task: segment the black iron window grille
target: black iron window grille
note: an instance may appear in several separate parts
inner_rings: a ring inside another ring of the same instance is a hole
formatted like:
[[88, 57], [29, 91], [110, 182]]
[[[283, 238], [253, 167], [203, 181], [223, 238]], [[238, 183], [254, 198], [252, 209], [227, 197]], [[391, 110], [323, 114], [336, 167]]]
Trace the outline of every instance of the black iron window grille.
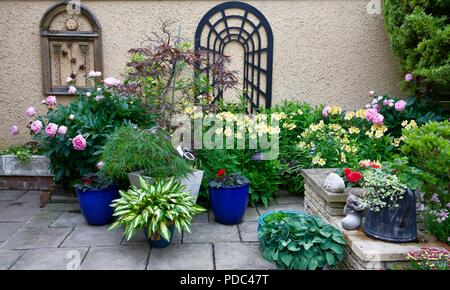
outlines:
[[[264, 15], [256, 8], [248, 4], [240, 2], [226, 2], [216, 6], [206, 13], [200, 21], [195, 34], [195, 46], [196, 50], [202, 50], [208, 52], [208, 62], [214, 63], [217, 54], [224, 54], [224, 48], [231, 42], [237, 42], [242, 45], [244, 53], [244, 63], [242, 75], [243, 79], [242, 81], [244, 96], [249, 102], [249, 111], [250, 113], [262, 106], [270, 109], [272, 101], [272, 77], [273, 55], [273, 34], [270, 26]], [[198, 68], [203, 72], [207, 74], [214, 86], [214, 77], [209, 69], [207, 64], [204, 68]], [[214, 95], [216, 99], [223, 98], [223, 92], [219, 88], [215, 88]]]

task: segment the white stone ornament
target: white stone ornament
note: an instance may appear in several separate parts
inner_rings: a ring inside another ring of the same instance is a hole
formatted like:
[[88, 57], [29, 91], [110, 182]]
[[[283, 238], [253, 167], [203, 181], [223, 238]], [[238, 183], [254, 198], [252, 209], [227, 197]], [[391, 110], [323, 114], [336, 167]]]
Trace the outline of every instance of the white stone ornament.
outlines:
[[345, 183], [344, 181], [338, 174], [334, 173], [330, 173], [327, 177], [324, 182], [324, 189], [331, 192], [338, 193], [343, 193], [345, 190]]

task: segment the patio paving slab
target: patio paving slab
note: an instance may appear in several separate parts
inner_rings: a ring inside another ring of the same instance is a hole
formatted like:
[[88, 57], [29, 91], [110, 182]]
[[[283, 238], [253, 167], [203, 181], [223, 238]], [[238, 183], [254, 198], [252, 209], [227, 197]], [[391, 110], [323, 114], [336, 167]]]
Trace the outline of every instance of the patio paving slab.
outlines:
[[261, 215], [262, 215], [270, 211], [279, 210], [288, 210], [299, 211], [304, 212], [304, 208], [303, 203], [295, 203], [291, 204], [273, 204], [266, 208], [265, 208], [262, 206], [258, 206], [258, 210]]
[[1, 190], [0, 193], [0, 201], [13, 201], [17, 199], [23, 195], [26, 191], [27, 190]]
[[131, 246], [129, 247], [91, 247], [81, 266], [81, 270], [89, 270], [93, 269], [98, 270], [145, 270], [147, 263], [150, 249], [149, 246]]
[[6, 270], [10, 268], [13, 264], [25, 251], [23, 250], [4, 250], [0, 249], [0, 270]]
[[216, 268], [218, 270], [259, 270], [276, 269], [276, 266], [263, 258], [261, 253], [259, 249], [259, 243], [215, 243], [214, 245]]
[[258, 222], [244, 222], [238, 225], [238, 226], [242, 241], [247, 242], [258, 242], [258, 235], [257, 231], [258, 227]]
[[39, 213], [27, 222], [24, 225], [25, 228], [40, 228], [45, 227], [43, 228], [50, 227], [48, 226], [64, 212], [56, 211], [40, 211]]
[[80, 207], [78, 203], [50, 203], [41, 209], [41, 211], [71, 211], [80, 210]]
[[[258, 217], [259, 219], [259, 214], [258, 210], [254, 207], [248, 207], [242, 220], [243, 222], [248, 221], [257, 221]], [[209, 213], [209, 222], [212, 223], [216, 223], [214, 214], [212, 210], [210, 210]]]
[[50, 227], [72, 227], [84, 225], [87, 225], [87, 223], [83, 216], [82, 217], [81, 211], [75, 210], [73, 211], [68, 211], [64, 212], [56, 218], [56, 220], [50, 224]]
[[302, 204], [303, 202], [303, 198], [299, 196], [295, 196], [292, 195], [288, 196], [280, 196], [275, 199], [275, 203], [278, 204]]
[[[60, 247], [71, 247], [94, 246], [119, 246], [121, 243], [123, 236], [122, 237], [123, 231], [115, 229], [113, 230], [108, 230], [108, 226], [93, 226], [83, 225], [81, 226], [77, 226], [71, 233], [64, 241]], [[67, 229], [65, 228], [52, 228], [55, 229]]]
[[223, 225], [215, 223], [205, 223], [201, 224], [192, 224], [191, 233], [185, 232], [183, 238], [183, 243], [190, 243], [225, 242], [239, 242], [240, 240], [238, 231], [237, 226], [233, 225], [231, 226]]
[[72, 230], [72, 228], [23, 228], [15, 234], [0, 247], [6, 249], [29, 249], [58, 247], [70, 233]]
[[36, 215], [39, 211], [40, 201], [39, 192], [31, 191], [12, 201], [0, 201], [0, 221], [5, 222], [23, 222], [27, 221]]
[[79, 268], [81, 263], [87, 252], [88, 248], [68, 248], [46, 249], [39, 249], [27, 250], [14, 264], [11, 268], [11, 270], [74, 270]]
[[149, 270], [214, 270], [212, 243], [199, 243], [197, 244], [173, 244], [166, 248], [160, 249], [153, 248], [151, 249], [149, 262], [147, 268]]
[[12, 222], [8, 223], [0, 222], [0, 241], [5, 241], [11, 237], [14, 234], [22, 227], [23, 223], [19, 222]]

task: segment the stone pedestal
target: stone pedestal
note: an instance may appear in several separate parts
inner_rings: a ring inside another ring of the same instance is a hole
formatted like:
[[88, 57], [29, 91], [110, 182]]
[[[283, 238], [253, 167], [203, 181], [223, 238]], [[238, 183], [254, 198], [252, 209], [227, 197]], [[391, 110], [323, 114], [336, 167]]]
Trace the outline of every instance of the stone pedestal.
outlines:
[[335, 169], [307, 169], [302, 171], [305, 181], [305, 209], [307, 213], [319, 216], [334, 226], [341, 230], [347, 243], [346, 248], [346, 255], [343, 261], [338, 267], [338, 269], [352, 269], [357, 270], [380, 269], [394, 269], [408, 264], [406, 257], [408, 252], [418, 250], [422, 247], [433, 247], [450, 249], [447, 245], [436, 241], [433, 237], [426, 237], [419, 232], [419, 241], [412, 243], [392, 243], [376, 240], [369, 237], [363, 232], [362, 227], [358, 230], [354, 231], [348, 231], [342, 228], [341, 222], [344, 217], [343, 209], [349, 194], [360, 195], [363, 189], [359, 188], [347, 188], [344, 193], [332, 193], [323, 189], [323, 184], [328, 174], [337, 170]]

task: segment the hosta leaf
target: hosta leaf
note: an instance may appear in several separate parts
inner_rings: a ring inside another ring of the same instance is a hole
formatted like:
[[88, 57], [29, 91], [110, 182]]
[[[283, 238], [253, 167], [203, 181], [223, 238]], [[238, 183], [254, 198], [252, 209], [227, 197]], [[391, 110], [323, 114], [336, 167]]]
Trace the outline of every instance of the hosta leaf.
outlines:
[[335, 265], [335, 258], [333, 254], [331, 252], [327, 251], [326, 253], [325, 251], [325, 255], [327, 262], [327, 264], [331, 266]]

